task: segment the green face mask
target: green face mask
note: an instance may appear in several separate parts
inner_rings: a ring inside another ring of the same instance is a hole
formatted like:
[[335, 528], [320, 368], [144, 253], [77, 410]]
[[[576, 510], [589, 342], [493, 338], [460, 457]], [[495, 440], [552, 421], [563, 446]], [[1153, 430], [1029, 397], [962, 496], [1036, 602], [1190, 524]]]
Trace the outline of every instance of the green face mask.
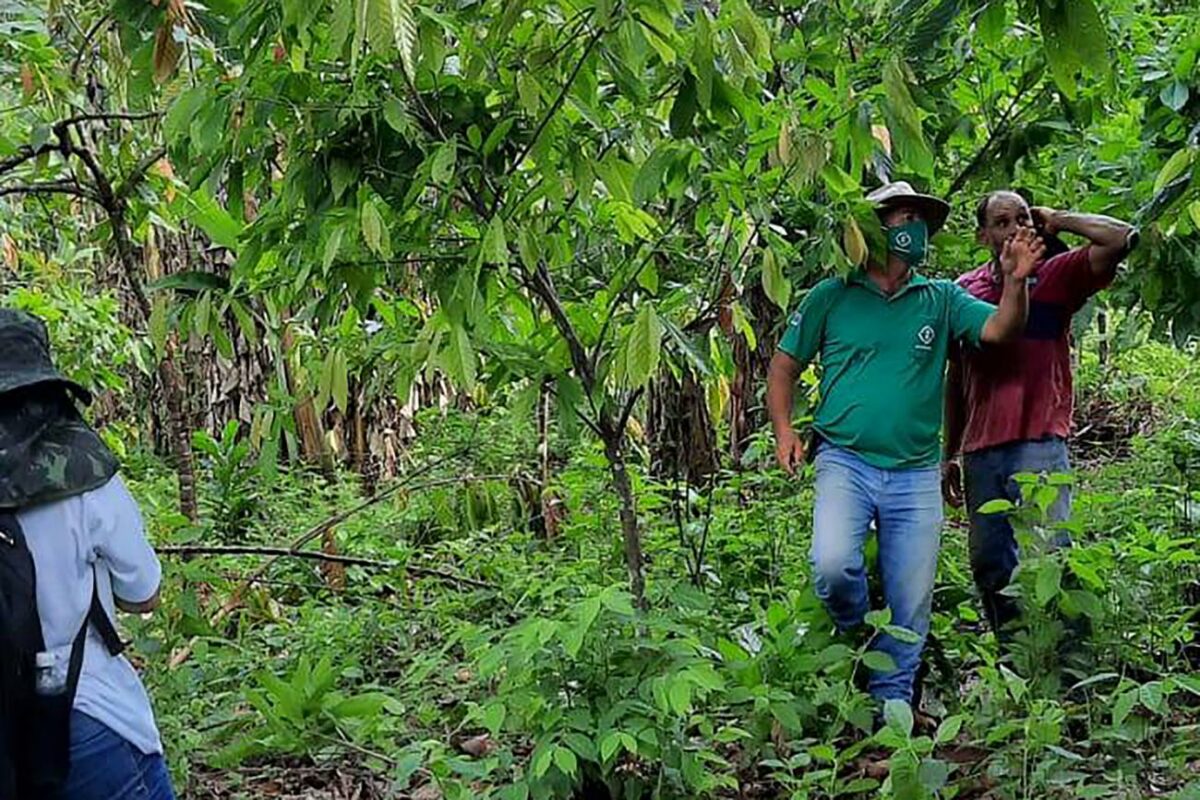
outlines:
[[926, 258], [928, 242], [928, 229], [926, 223], [920, 220], [914, 220], [887, 229], [888, 250], [912, 267], [920, 266]]

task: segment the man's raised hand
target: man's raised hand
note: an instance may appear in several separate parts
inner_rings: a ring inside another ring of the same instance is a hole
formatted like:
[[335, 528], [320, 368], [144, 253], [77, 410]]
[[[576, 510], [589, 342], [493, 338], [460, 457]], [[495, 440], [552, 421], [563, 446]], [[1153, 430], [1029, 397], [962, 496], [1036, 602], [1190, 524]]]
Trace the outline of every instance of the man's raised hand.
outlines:
[[1033, 228], [1021, 228], [1004, 243], [1000, 258], [1001, 271], [1008, 277], [1015, 279], [1023, 279], [1033, 274], [1038, 263], [1043, 259], [1046, 245]]

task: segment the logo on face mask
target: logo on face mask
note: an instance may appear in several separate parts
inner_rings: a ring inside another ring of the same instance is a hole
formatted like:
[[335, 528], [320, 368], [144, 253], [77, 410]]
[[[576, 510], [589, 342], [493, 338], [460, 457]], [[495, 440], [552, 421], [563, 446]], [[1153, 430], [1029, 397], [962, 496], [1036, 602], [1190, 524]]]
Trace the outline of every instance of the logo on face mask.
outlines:
[[934, 329], [929, 325], [925, 325], [918, 331], [917, 336], [918, 342], [916, 348], [924, 350], [930, 350], [933, 342], [936, 337]]
[[891, 227], [886, 230], [888, 241], [888, 250], [906, 263], [913, 267], [920, 266], [925, 258], [927, 248], [928, 230], [926, 223], [920, 220], [912, 221]]

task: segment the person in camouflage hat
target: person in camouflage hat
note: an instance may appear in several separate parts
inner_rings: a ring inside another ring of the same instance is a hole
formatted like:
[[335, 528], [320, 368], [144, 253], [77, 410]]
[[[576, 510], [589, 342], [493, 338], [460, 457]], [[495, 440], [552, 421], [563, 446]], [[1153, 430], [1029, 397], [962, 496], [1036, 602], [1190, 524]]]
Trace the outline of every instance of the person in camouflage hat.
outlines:
[[18, 310], [0, 309], [0, 509], [23, 508], [84, 493], [108, 483], [118, 469], [117, 459], [81, 416], [75, 402], [91, 403], [91, 395], [84, 387], [66, 378], [53, 365], [46, 327], [40, 319]]
[[117, 459], [80, 414], [78, 404], [91, 403], [91, 393], [55, 369], [44, 322], [24, 312], [0, 308], [0, 800], [175, 800], [149, 695], [124, 651], [115, 623], [117, 610], [144, 615], [158, 606], [161, 570], [139, 509], [119, 474]]

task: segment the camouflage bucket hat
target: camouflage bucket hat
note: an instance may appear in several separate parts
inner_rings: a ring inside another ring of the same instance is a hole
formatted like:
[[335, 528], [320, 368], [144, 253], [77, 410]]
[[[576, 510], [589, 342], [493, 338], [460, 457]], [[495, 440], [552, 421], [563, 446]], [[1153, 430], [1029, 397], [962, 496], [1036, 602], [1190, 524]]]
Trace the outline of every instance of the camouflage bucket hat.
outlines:
[[0, 308], [0, 510], [19, 509], [76, 495], [103, 486], [118, 471], [117, 459], [79, 413], [74, 399], [90, 402], [90, 394], [81, 386], [67, 379], [53, 367], [45, 325], [35, 317], [21, 312]]
[[51, 358], [49, 338], [44, 323], [36, 317], [18, 310], [0, 308], [0, 395], [28, 386], [41, 383], [57, 383], [63, 385], [81, 402], [89, 404], [92, 399], [90, 392], [80, 385], [68, 379], [56, 369]]

